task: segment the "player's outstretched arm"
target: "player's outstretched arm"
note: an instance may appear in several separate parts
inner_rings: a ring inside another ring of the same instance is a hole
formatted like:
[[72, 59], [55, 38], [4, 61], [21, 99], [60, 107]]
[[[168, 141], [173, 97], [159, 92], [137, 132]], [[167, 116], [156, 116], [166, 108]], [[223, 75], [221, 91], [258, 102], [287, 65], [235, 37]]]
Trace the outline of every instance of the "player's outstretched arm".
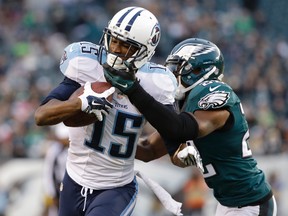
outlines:
[[78, 98], [76, 98], [72, 100], [62, 101], [55, 99], [51, 99], [50, 101], [43, 105], [37, 108], [35, 112], [34, 117], [36, 125], [40, 126], [51, 125], [57, 124], [72, 116], [81, 110], [81, 100]]
[[[105, 78], [111, 85], [117, 88], [129, 97], [130, 101], [132, 102], [151, 124], [164, 138], [169, 140], [173, 140], [177, 142], [183, 142], [196, 138], [198, 134], [198, 126], [197, 122], [193, 116], [187, 113], [178, 114], [157, 101], [142, 88], [135, 76], [135, 71], [134, 71], [128, 67], [125, 71], [116, 69], [106, 64], [107, 65], [103, 65]], [[170, 127], [172, 123], [174, 126]]]
[[224, 126], [230, 114], [227, 110], [203, 111], [196, 111], [194, 114], [186, 112], [182, 112], [179, 114], [165, 106], [157, 101], [142, 88], [140, 84], [136, 79], [134, 75], [134, 71], [119, 71], [106, 65], [104, 68], [104, 73], [107, 81], [124, 93], [127, 94], [130, 100], [145, 117], [152, 126], [157, 129], [163, 138], [178, 143], [184, 143], [188, 140], [194, 140], [195, 138], [202, 137]]
[[[93, 92], [91, 88], [90, 83], [86, 83], [84, 87], [84, 93], [76, 97], [71, 97], [67, 100], [61, 101], [57, 99], [52, 99], [47, 102], [39, 107], [34, 114], [35, 122], [38, 126], [51, 125], [57, 124], [63, 122], [68, 126], [74, 126], [75, 120], [74, 118], [75, 116], [79, 116], [79, 112], [87, 113], [88, 114], [92, 114], [96, 116], [97, 120], [101, 121], [103, 118], [103, 113], [104, 115], [108, 114], [109, 109], [113, 107], [111, 103], [107, 101], [107, 97], [111, 95], [116, 90], [112, 87], [102, 93], [97, 93]], [[80, 126], [80, 121], [83, 122], [83, 127], [87, 121], [92, 118], [88, 115], [80, 115], [81, 117], [78, 122], [75, 126]], [[70, 124], [68, 121], [72, 119], [74, 119]], [[55, 90], [56, 94], [60, 91], [56, 91]], [[93, 122], [91, 121], [92, 124], [95, 120], [93, 118]]]

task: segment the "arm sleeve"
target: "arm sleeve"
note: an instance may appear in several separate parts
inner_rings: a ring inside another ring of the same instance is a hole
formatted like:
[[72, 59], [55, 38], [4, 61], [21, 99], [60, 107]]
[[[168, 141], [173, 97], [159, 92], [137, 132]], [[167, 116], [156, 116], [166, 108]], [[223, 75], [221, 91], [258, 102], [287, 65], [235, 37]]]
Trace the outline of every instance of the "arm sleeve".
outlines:
[[151, 125], [157, 129], [157, 130], [166, 141], [180, 143], [197, 138], [198, 132], [198, 124], [196, 120], [193, 116], [186, 112], [182, 112], [179, 114], [158, 102], [141, 87], [139, 83], [135, 83], [135, 86], [133, 90], [129, 95], [130, 100], [138, 109], [145, 117]]
[[173, 142], [169, 141], [171, 140], [164, 139], [164, 143], [166, 147], [167, 151], [170, 156], [173, 156], [176, 151], [179, 147], [181, 143]]
[[63, 81], [54, 89], [50, 92], [46, 98], [41, 102], [41, 106], [42, 105], [46, 103], [50, 100], [53, 99], [57, 99], [61, 101], [64, 101], [69, 99], [69, 98], [75, 90], [77, 90], [81, 85], [77, 82], [68, 78], [69, 77], [65, 77]]

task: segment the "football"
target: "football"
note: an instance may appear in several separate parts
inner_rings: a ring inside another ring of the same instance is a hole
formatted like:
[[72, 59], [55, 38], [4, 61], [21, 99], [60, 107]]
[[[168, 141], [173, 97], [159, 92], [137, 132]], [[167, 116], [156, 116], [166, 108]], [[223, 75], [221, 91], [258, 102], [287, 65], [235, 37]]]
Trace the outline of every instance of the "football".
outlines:
[[[88, 125], [93, 123], [97, 121], [97, 119], [95, 115], [86, 113], [79, 110], [79, 112], [62, 122], [67, 126], [72, 127], [79, 127]], [[106, 82], [94, 82], [92, 83], [91, 84], [91, 88], [94, 92], [99, 93], [103, 93], [103, 92], [111, 87], [112, 87], [110, 83]], [[74, 99], [83, 94], [84, 90], [84, 86], [82, 86], [76, 90], [70, 97], [69, 100], [72, 99]], [[113, 97], [113, 94], [106, 99], [111, 102]]]

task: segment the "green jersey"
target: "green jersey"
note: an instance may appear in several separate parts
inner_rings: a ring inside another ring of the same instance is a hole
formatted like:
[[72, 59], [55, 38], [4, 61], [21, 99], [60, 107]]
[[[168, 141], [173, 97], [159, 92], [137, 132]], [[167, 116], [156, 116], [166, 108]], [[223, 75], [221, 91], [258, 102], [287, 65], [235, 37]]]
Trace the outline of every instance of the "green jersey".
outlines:
[[244, 206], [250, 203], [257, 201], [266, 196], [271, 192], [271, 187], [266, 181], [263, 171], [257, 168], [257, 163], [252, 157], [252, 153], [248, 143], [249, 135], [248, 125], [240, 101], [238, 97], [228, 85], [222, 82], [213, 80], [203, 82], [195, 87], [189, 94], [183, 108], [184, 111], [193, 113], [197, 110], [210, 110], [225, 109], [229, 111], [233, 118], [233, 122], [229, 128], [215, 131], [208, 135], [202, 138], [195, 139], [194, 142], [200, 153], [205, 171], [203, 175], [208, 186], [213, 189], [215, 198], [223, 205], [230, 207]]

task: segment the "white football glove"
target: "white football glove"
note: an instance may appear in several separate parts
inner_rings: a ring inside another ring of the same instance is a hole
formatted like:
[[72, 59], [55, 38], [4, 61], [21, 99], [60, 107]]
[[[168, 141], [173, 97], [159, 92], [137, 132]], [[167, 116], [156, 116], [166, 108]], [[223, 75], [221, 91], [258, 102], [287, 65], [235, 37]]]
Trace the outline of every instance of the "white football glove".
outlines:
[[192, 140], [190, 141], [186, 141], [187, 146], [185, 148], [178, 152], [177, 156], [185, 165], [189, 166], [193, 166], [193, 165], [200, 169], [202, 172], [203, 174], [204, 172], [204, 170], [201, 157], [198, 150], [194, 144]]
[[114, 93], [115, 89], [116, 88], [112, 87], [102, 93], [97, 93], [92, 90], [90, 82], [86, 82], [84, 86], [84, 90], [83, 94], [78, 97], [81, 101], [82, 105], [81, 106], [81, 110], [84, 112], [91, 114], [95, 114], [95, 115], [99, 121], [103, 121], [103, 114], [106, 115], [108, 114], [109, 108], [110, 110], [113, 106], [107, 99], [110, 95]]

